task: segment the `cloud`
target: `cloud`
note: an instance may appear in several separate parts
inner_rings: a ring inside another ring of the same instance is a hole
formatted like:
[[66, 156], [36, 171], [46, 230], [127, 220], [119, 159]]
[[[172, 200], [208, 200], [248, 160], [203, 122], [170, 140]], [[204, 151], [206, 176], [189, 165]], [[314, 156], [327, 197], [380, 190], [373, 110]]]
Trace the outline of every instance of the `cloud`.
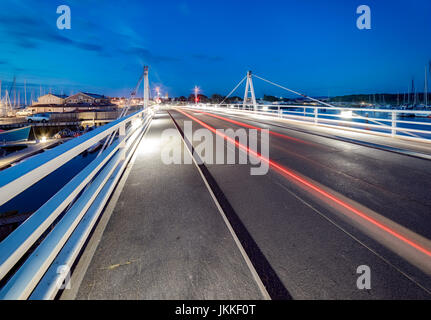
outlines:
[[92, 51], [97, 52], [102, 52], [104, 51], [104, 47], [100, 45], [91, 43], [81, 42], [77, 41], [73, 41], [73, 45], [84, 50]]
[[192, 55], [192, 58], [199, 60], [205, 60], [211, 62], [218, 62], [223, 60], [223, 58], [219, 56], [211, 56], [204, 54], [196, 54]]
[[[155, 54], [144, 48], [132, 44], [138, 42], [131, 34], [118, 33], [117, 31], [103, 30], [107, 34], [112, 33], [112, 38], [121, 39], [121, 43], [110, 43], [108, 51], [107, 47], [100, 43], [101, 36], [94, 36], [92, 41], [85, 41], [70, 38], [62, 35], [70, 31], [61, 31], [50, 25], [30, 16], [13, 16], [0, 14], [0, 30], [3, 29], [4, 33], [3, 40], [9, 41], [21, 48], [37, 48], [43, 43], [47, 43], [62, 46], [72, 46], [79, 49], [99, 53], [100, 56], [108, 57], [116, 53], [137, 56], [151, 63], [164, 62], [178, 62], [180, 59], [166, 55], [161, 55]], [[81, 28], [88, 30], [95, 30], [96, 26], [94, 23], [81, 20]]]
[[101, 52], [104, 48], [100, 45], [83, 41], [71, 39], [59, 34], [59, 30], [30, 16], [11, 16], [2, 14], [4, 15], [0, 15], [1, 27], [7, 27], [4, 31], [6, 34], [3, 38], [3, 40], [8, 39], [18, 46], [24, 48], [36, 48], [40, 43], [45, 42], [53, 44], [71, 46], [84, 50], [90, 51]]
[[130, 47], [125, 49], [121, 49], [120, 52], [127, 55], [135, 55], [150, 62], [176, 62], [180, 61], [180, 59], [175, 57], [160, 55], [156, 55], [151, 52], [147, 49], [140, 47]]

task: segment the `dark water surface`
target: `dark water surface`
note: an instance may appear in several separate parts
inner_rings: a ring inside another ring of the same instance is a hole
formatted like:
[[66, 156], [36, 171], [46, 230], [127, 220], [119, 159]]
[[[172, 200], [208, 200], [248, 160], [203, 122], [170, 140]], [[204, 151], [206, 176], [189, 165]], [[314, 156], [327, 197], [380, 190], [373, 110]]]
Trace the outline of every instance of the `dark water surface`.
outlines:
[[[0, 207], [0, 218], [9, 215], [32, 213], [38, 209], [68, 182], [95, 158], [98, 152], [91, 153], [93, 154], [84, 153], [74, 158], [23, 192]], [[30, 162], [32, 159], [28, 159]]]

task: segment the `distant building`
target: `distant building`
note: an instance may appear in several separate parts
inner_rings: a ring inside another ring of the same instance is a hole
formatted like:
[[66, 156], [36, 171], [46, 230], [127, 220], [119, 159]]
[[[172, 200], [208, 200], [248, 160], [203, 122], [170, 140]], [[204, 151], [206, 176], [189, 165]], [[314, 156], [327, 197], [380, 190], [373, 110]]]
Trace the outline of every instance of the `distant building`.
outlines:
[[110, 103], [110, 99], [107, 97], [103, 95], [94, 94], [90, 93], [80, 92], [78, 93], [70, 96], [65, 99], [65, 103], [68, 105], [73, 104], [79, 104], [98, 105], [105, 105]]
[[37, 102], [36, 102], [32, 105], [62, 105], [65, 103], [65, 99], [68, 97], [66, 95], [62, 95], [52, 94], [50, 93], [39, 97]]
[[26, 108], [26, 112], [32, 113], [55, 112], [53, 113], [61, 112], [65, 112], [82, 111], [93, 110], [97, 107], [102, 106], [107, 107], [112, 106], [111, 102], [109, 98], [105, 96], [91, 93], [79, 92], [79, 93], [72, 95], [68, 97], [65, 95], [49, 94], [39, 97], [37, 102], [35, 102], [30, 106]]
[[62, 112], [60, 113], [67, 112], [71, 112], [76, 111], [76, 107], [69, 107], [64, 104], [61, 105], [57, 104], [33, 104], [33, 105], [26, 108], [26, 111], [32, 114], [39, 113], [52, 112], [57, 113]]

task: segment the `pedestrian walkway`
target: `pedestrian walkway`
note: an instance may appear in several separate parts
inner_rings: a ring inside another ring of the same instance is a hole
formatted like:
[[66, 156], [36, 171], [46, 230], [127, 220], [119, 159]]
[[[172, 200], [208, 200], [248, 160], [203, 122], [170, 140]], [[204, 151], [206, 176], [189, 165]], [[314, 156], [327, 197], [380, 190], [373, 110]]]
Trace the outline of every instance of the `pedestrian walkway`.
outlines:
[[[167, 165], [162, 162], [160, 141], [163, 130], [175, 127], [167, 112], [160, 112], [155, 117], [148, 132], [141, 142], [136, 152], [136, 158], [114, 210], [76, 295], [77, 299], [261, 299], [260, 291], [235, 242], [194, 164]], [[182, 148], [182, 141], [178, 133], [178, 139], [167, 144], [163, 144], [163, 148]]]

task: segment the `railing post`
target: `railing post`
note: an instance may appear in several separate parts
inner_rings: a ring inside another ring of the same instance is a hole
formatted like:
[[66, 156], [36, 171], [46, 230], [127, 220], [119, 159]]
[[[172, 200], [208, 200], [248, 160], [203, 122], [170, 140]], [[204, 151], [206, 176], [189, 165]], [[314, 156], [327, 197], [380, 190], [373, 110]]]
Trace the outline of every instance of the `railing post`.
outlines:
[[318, 122], [318, 108], [317, 106], [314, 110], [314, 123], [317, 124]]
[[119, 146], [120, 148], [120, 152], [122, 152], [121, 159], [122, 160], [124, 160], [126, 157], [126, 153], [124, 149], [125, 149], [126, 143], [125, 139], [126, 135], [126, 124], [125, 122], [121, 124], [119, 130], [119, 138], [120, 142]]
[[396, 113], [397, 112], [393, 111], [390, 113], [392, 114], [391, 125], [392, 130], [391, 131], [391, 135], [393, 138], [396, 134], [396, 117], [397, 119]]
[[282, 107], [278, 106], [278, 115], [280, 119], [282, 117], [281, 108]]

